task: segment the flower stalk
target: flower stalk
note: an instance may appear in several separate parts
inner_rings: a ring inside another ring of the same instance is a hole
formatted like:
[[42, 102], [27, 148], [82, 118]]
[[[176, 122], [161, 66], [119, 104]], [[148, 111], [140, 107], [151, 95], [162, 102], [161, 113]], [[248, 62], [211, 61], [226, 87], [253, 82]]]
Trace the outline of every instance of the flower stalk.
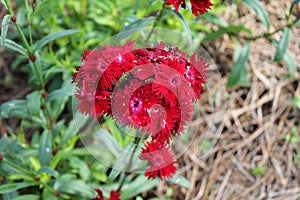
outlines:
[[161, 20], [167, 7], [166, 3], [164, 0], [162, 7], [157, 16], [152, 27], [150, 32], [147, 37], [145, 41], [147, 43], [151, 37], [153, 33], [155, 28]]
[[137, 133], [137, 137], [136, 137], [134, 142], [135, 144], [135, 146], [130, 157], [129, 162], [124, 173], [125, 175], [121, 181], [121, 182], [117, 190], [117, 191], [121, 191], [123, 185], [124, 185], [127, 175], [126, 176], [126, 171], [129, 171], [131, 167], [133, 161], [134, 155], [136, 152], [138, 147], [141, 140], [141, 139], [138, 135]]

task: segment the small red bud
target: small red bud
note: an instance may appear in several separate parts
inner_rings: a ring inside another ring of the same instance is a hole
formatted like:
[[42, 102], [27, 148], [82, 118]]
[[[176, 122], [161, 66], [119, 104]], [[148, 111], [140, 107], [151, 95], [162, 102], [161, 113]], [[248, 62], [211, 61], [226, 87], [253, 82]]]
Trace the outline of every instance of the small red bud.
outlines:
[[3, 155], [1, 153], [0, 155], [0, 161], [4, 160], [3, 159]]
[[43, 98], [45, 98], [49, 95], [48, 94], [47, 92], [43, 92], [42, 95]]
[[12, 16], [11, 19], [15, 24], [17, 20], [16, 17], [16, 16]]
[[37, 61], [36, 60], [35, 54], [34, 56], [33, 54], [29, 56], [29, 59], [33, 62]]
[[60, 192], [59, 191], [55, 191], [55, 195], [56, 197], [60, 197]]
[[5, 178], [3, 177], [0, 178], [0, 183], [3, 184], [5, 183]]
[[38, 176], [37, 175], [34, 179], [39, 182], [40, 181], [40, 177]]

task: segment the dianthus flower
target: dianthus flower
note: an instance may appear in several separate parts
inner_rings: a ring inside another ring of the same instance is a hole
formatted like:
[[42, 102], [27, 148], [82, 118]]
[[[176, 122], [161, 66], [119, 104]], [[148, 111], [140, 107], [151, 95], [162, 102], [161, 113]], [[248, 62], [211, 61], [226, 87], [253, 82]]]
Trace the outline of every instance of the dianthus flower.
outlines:
[[[121, 200], [120, 197], [120, 193], [121, 192], [117, 191], [112, 190], [110, 193], [110, 196], [108, 200]], [[105, 200], [102, 192], [99, 188], [96, 188], [95, 190], [97, 193], [98, 194], [97, 197], [91, 199], [94, 200]]]
[[209, 1], [211, 0], [190, 0], [190, 2], [192, 6], [192, 11], [193, 15], [198, 16], [199, 12], [201, 14], [203, 14], [209, 10], [207, 9], [211, 9], [212, 8], [210, 7], [214, 5]]
[[[213, 5], [210, 0], [190, 0], [191, 5], [192, 7], [192, 11], [193, 15], [198, 16], [199, 12], [201, 14], [203, 14], [209, 10]], [[184, 0], [166, 0], [166, 4], [169, 5], [173, 5], [177, 13], [180, 6], [184, 8], [186, 8], [186, 1]]]
[[175, 173], [177, 168], [176, 166], [177, 162], [175, 159], [175, 156], [170, 147], [164, 146], [156, 142], [147, 142], [142, 150], [140, 157], [140, 159], [148, 161], [147, 165], [148, 164], [149, 168], [146, 170], [145, 174], [149, 179], [159, 177], [161, 180], [172, 177]]
[[[176, 171], [175, 162], [169, 147], [171, 139], [177, 135], [182, 133], [187, 122], [191, 121], [194, 108], [192, 103], [200, 98], [201, 94], [204, 90], [205, 77], [208, 64], [194, 53], [188, 60], [185, 53], [174, 47], [168, 47], [163, 42], [153, 47], [141, 48], [134, 48], [134, 43], [130, 42], [120, 46], [105, 46], [97, 50], [85, 51], [82, 60], [83, 64], [79, 67], [73, 77], [73, 81], [77, 87], [75, 95], [79, 100], [78, 108], [81, 112], [92, 116], [96, 118], [105, 115], [115, 118], [118, 122], [127, 126], [137, 128], [151, 136], [151, 142], [146, 144], [146, 147], [143, 152], [149, 151], [149, 157], [141, 156], [141, 158], [148, 161], [149, 168], [146, 172], [146, 176], [151, 178], [158, 177], [162, 179], [165, 177], [170, 177]], [[155, 151], [160, 151], [166, 156], [166, 160], [161, 161], [165, 163], [171, 162], [161, 169], [154, 170], [159, 166], [152, 160], [157, 158]]]

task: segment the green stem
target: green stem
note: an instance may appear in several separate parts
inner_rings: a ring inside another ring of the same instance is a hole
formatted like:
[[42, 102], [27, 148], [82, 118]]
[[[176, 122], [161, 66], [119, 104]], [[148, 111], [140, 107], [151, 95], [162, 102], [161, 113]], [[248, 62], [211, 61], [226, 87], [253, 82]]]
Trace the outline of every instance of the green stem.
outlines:
[[30, 59], [30, 61], [33, 65], [34, 70], [36, 74], [38, 82], [39, 82], [39, 84], [41, 87], [44, 93], [45, 92], [46, 92], [44, 83], [42, 77], [42, 75], [40, 73], [36, 64], [36, 62], [32, 62]]
[[299, 18], [297, 18], [297, 19], [289, 23], [288, 24], [277, 29], [272, 32], [267, 32], [261, 35], [259, 35], [248, 37], [247, 36], [245, 37], [242, 36], [241, 38], [246, 40], [249, 41], [254, 41], [261, 38], [265, 38], [270, 39], [271, 37], [272, 36], [277, 33], [281, 31], [283, 31], [283, 29], [287, 27], [290, 28], [296, 24], [299, 20]]
[[7, 6], [8, 11], [10, 15], [14, 16], [12, 8], [9, 0], [4, 0], [4, 1]]
[[158, 14], [155, 20], [150, 32], [147, 37], [145, 41], [147, 43], [151, 37], [153, 33], [155, 28], [158, 24], [162, 18], [164, 13], [164, 10], [165, 12], [167, 6], [165, 0], [164, 2], [161, 9]]
[[141, 139], [137, 133], [134, 143], [136, 144], [131, 155], [129, 162], [124, 173], [125, 173], [125, 175], [122, 180], [117, 190], [117, 191], [121, 191], [123, 185], [124, 185], [127, 175], [126, 176], [126, 171], [129, 171], [131, 167], [134, 156], [135, 153], [141, 140]]

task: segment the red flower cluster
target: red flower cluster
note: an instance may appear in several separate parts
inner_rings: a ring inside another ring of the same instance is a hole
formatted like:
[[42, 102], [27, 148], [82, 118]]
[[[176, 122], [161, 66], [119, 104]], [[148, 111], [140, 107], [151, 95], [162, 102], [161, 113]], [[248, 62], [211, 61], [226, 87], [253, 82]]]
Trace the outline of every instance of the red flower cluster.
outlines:
[[[120, 200], [120, 192], [118, 191], [115, 192], [113, 189], [110, 193], [110, 196], [108, 200]], [[104, 200], [104, 197], [102, 191], [98, 188], [95, 189], [95, 190], [98, 194], [99, 195], [91, 200]]]
[[[213, 5], [210, 0], [190, 0], [190, 2], [192, 6], [192, 11], [193, 15], [198, 16], [199, 12], [201, 14], [203, 14], [209, 10], [207, 9], [211, 9], [211, 5], [212, 7]], [[183, 6], [181, 7], [186, 8], [186, 1], [184, 0], [166, 0], [166, 4], [169, 5], [173, 5], [176, 11], [178, 12], [179, 6]]]
[[98, 50], [86, 51], [82, 58], [83, 64], [79, 67], [74, 75], [73, 80], [77, 86], [77, 91], [76, 96], [79, 100], [79, 108], [81, 112], [97, 117], [105, 114], [113, 117], [122, 124], [140, 129], [151, 136], [151, 142], [146, 143], [145, 148], [142, 149], [141, 159], [148, 161], [149, 168], [144, 175], [150, 178], [158, 177], [161, 179], [172, 176], [176, 170], [176, 163], [174, 154], [169, 147], [171, 139], [182, 132], [187, 122], [191, 120], [193, 109], [193, 102], [200, 98], [200, 94], [204, 91], [203, 84], [205, 81], [205, 70], [208, 64], [201, 59], [197, 60], [196, 53], [190, 57], [190, 62], [186, 58], [186, 54], [177, 48], [169, 47], [162, 43], [156, 46], [144, 49], [140, 48], [134, 49], [132, 41], [120, 47], [110, 46], [105, 46]]

